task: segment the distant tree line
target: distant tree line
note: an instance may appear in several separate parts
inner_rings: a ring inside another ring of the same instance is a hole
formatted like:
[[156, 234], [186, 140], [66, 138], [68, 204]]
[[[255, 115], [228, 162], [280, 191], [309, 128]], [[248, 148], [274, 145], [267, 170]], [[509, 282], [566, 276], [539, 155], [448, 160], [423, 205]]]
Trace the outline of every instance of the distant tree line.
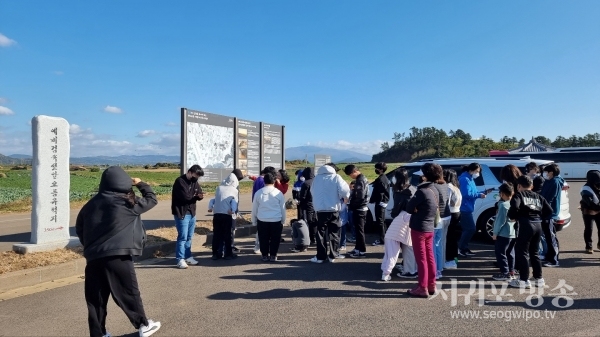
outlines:
[[[528, 141], [522, 138], [504, 136], [498, 142], [485, 136], [475, 139], [469, 134], [460, 129], [447, 131], [433, 127], [426, 127], [422, 128], [412, 127], [409, 133], [394, 133], [393, 143], [385, 142], [381, 145], [381, 152], [373, 155], [372, 162], [382, 161], [387, 162], [401, 162], [429, 158], [460, 157], [473, 157], [488, 156], [490, 150], [507, 150], [525, 145]], [[553, 147], [575, 147], [600, 146], [600, 132], [579, 137], [575, 135], [568, 138], [559, 135], [554, 141], [544, 136], [533, 137], [538, 143]]]

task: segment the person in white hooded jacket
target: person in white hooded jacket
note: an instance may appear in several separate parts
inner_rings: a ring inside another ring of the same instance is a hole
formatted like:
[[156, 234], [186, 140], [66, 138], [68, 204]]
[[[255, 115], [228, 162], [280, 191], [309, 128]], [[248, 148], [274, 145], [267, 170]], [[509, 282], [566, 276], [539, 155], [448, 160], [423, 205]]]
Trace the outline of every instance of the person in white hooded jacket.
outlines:
[[[347, 202], [350, 194], [349, 186], [337, 172], [337, 168], [334, 164], [330, 163], [319, 168], [311, 187], [311, 192], [314, 210], [317, 214], [317, 255], [309, 261], [316, 263], [323, 263], [327, 257], [331, 263], [340, 258], [344, 258], [344, 255], [339, 255], [339, 233], [341, 225], [340, 219], [341, 201]], [[328, 255], [327, 246], [331, 250]]]
[[229, 260], [238, 257], [232, 251], [232, 222], [235, 218], [238, 211], [238, 186], [239, 184], [238, 179], [233, 172], [217, 187], [215, 194], [215, 198], [210, 200], [209, 205], [209, 211], [214, 212], [213, 220], [212, 259], [216, 260], [221, 258], [220, 248], [224, 246], [224, 259]]
[[283, 226], [286, 220], [286, 214], [285, 199], [283, 195], [274, 185], [276, 179], [274, 174], [269, 172], [264, 175], [265, 186], [257, 191], [253, 200], [252, 215], [252, 222], [257, 228], [259, 240], [260, 250], [263, 262], [269, 261], [273, 262], [277, 261], [277, 255], [280, 243]]

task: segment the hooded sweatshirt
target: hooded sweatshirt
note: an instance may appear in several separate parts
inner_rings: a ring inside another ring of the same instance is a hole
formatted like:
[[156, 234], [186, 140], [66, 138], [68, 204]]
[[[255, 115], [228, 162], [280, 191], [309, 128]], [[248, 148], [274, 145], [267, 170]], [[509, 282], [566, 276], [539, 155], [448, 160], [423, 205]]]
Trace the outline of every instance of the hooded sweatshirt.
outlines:
[[285, 199], [282, 193], [272, 185], [266, 185], [266, 186], [257, 191], [253, 200], [252, 217], [252, 223], [257, 226], [257, 220], [265, 222], [281, 222], [281, 224], [285, 224], [286, 216]]
[[547, 179], [544, 183], [540, 195], [543, 196], [553, 209], [552, 217], [556, 218], [560, 212], [560, 199], [562, 188], [565, 183], [563, 177], [557, 176], [552, 179]]
[[157, 203], [156, 196], [148, 184], [141, 182], [136, 185], [142, 194], [142, 198], [136, 198], [136, 203], [132, 206], [128, 203], [127, 194], [132, 188], [132, 180], [122, 168], [114, 166], [105, 170], [102, 175], [98, 194], [85, 204], [77, 216], [76, 225], [76, 232], [79, 239], [84, 248], [84, 257], [89, 261], [108, 256], [127, 255], [141, 255], [146, 238], [145, 230], [140, 215], [154, 207]]
[[313, 181], [311, 189], [311, 193], [313, 201], [313, 205], [316, 212], [339, 212], [341, 209], [340, 199], [349, 199], [350, 191], [349, 186], [343, 179], [330, 165], [325, 165], [320, 167]]
[[302, 185], [305, 180], [305, 179], [303, 176], [303, 170], [300, 170], [297, 176], [297, 178], [293, 186], [293, 190], [299, 192], [301, 189]]
[[214, 200], [214, 205], [208, 207], [213, 209], [214, 214], [229, 214], [230, 210], [234, 215], [238, 210], [238, 190], [237, 188], [239, 184], [238, 180], [235, 174], [231, 173], [217, 188], [215, 193], [215, 197], [211, 202]]
[[462, 202], [460, 208], [460, 212], [473, 212], [475, 203], [482, 193], [483, 192], [478, 192], [476, 185], [471, 175], [467, 172], [463, 172], [459, 178], [460, 191], [462, 198]]
[[597, 187], [600, 187], [600, 171], [596, 170], [591, 170], [587, 172], [587, 182], [582, 188], [580, 193], [582, 198], [580, 202], [581, 208], [584, 213], [590, 213], [591, 210], [594, 214], [600, 211], [600, 189]]
[[308, 167], [303, 170], [302, 175], [304, 179], [304, 183], [302, 184], [299, 196], [300, 207], [302, 211], [302, 217], [309, 223], [313, 223], [317, 221], [317, 217], [313, 205], [313, 201], [311, 191], [311, 187], [315, 176], [314, 171], [312, 167]]

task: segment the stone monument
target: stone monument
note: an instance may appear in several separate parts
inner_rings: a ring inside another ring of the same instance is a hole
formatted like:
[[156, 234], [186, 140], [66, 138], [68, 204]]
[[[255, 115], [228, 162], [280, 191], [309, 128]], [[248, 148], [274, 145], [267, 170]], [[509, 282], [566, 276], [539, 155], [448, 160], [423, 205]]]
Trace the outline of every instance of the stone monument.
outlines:
[[70, 185], [69, 159], [70, 155], [69, 123], [63, 118], [39, 115], [32, 118], [32, 140], [33, 150], [32, 173], [32, 194], [33, 200], [31, 222], [31, 236], [30, 243], [16, 244], [12, 247], [14, 251], [22, 254], [40, 251], [45, 251], [79, 245], [79, 240], [75, 237], [71, 237], [69, 232], [70, 218], [70, 205], [69, 201]]

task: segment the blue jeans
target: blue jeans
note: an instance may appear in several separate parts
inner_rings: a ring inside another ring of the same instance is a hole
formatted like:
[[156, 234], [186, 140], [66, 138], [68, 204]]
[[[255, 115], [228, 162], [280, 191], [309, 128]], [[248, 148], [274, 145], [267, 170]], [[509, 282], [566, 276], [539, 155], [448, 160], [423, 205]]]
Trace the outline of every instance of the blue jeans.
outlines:
[[347, 225], [342, 225], [341, 228], [340, 233], [341, 231], [340, 242], [340, 247], [345, 247], [346, 245], [346, 234], [347, 228], [346, 230]]
[[461, 225], [462, 233], [459, 243], [459, 250], [463, 251], [469, 249], [469, 243], [475, 233], [476, 229], [475, 223], [473, 219], [473, 212], [461, 212], [460, 227]]
[[186, 259], [192, 257], [191, 250], [191, 246], [196, 224], [196, 216], [192, 217], [188, 212], [183, 219], [175, 217], [176, 227], [178, 233], [176, 245], [176, 259]]
[[443, 227], [438, 229], [434, 229], [433, 245], [434, 255], [436, 266], [437, 271], [440, 272], [443, 270], [445, 262], [444, 259], [444, 254], [443, 235], [444, 231]]
[[500, 273], [505, 274], [515, 270], [515, 256], [514, 247], [516, 243], [516, 239], [507, 238], [505, 237], [497, 236], [495, 244], [495, 253], [497, 261], [497, 265], [500, 269]]

